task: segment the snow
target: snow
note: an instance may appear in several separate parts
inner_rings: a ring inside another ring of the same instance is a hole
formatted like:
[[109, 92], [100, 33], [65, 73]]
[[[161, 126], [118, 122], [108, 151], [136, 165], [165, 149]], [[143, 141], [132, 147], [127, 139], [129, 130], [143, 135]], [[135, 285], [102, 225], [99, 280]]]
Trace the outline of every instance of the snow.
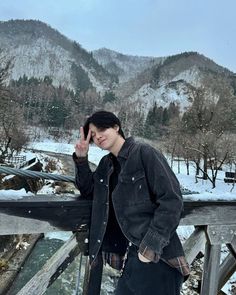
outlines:
[[172, 79], [172, 81], [176, 81], [183, 80], [188, 83], [197, 88], [199, 88], [200, 87], [202, 83], [201, 78], [200, 71], [196, 65], [194, 65], [194, 66], [187, 70], [183, 71]]
[[167, 84], [162, 85], [156, 89], [152, 88], [150, 84], [149, 83], [145, 84], [130, 97], [131, 100], [135, 101], [139, 101], [145, 104], [145, 108], [146, 112], [154, 105], [154, 102], [156, 102], [158, 107], [162, 106], [164, 108], [168, 108], [171, 102], [176, 103], [174, 104], [179, 105], [180, 109], [180, 113], [182, 113], [187, 110], [186, 109], [190, 107], [192, 103], [189, 100], [189, 94], [187, 91], [187, 87], [184, 85], [177, 85], [175, 90], [172, 88]]
[[49, 232], [44, 234], [44, 237], [50, 239], [59, 239], [65, 241], [66, 241], [72, 236], [72, 232], [58, 231], [60, 232]]
[[158, 57], [160, 58], [154, 57], [137, 56], [127, 55], [122, 55], [124, 54], [109, 49], [103, 48], [96, 50], [93, 51], [93, 56], [98, 62], [100, 64], [106, 68], [107, 65], [109, 69], [109, 64], [114, 64], [120, 69], [119, 80], [120, 83], [128, 81], [130, 79], [134, 78], [140, 73], [146, 69], [155, 65], [162, 63], [165, 59], [165, 57]]
[[[12, 70], [11, 77], [8, 78], [17, 80], [25, 74], [29, 77], [43, 78], [46, 76], [50, 75], [54, 77], [53, 84], [56, 86], [65, 85], [69, 88], [73, 88], [71, 84], [70, 78], [71, 65], [68, 60], [74, 61], [66, 50], [59, 46], [52, 45], [52, 43], [42, 37], [37, 39], [31, 47], [27, 44], [20, 44], [17, 48], [16, 46], [8, 47], [8, 38], [6, 41], [6, 45], [3, 41], [3, 45], [7, 46], [3, 49], [8, 51], [8, 56], [14, 58], [14, 66]], [[52, 62], [54, 57], [55, 62]]]
[[[190, 166], [190, 175], [186, 175], [186, 171], [185, 164], [181, 161], [180, 168], [180, 173], [177, 173], [177, 164], [175, 161], [173, 169], [182, 187], [197, 193], [190, 195], [184, 196], [184, 198], [195, 200], [236, 200], [236, 188], [232, 188], [232, 184], [228, 184], [224, 183], [224, 171], [219, 171], [216, 183], [216, 188], [212, 189], [212, 185], [209, 181], [200, 179], [196, 184], [194, 173], [194, 165]], [[22, 155], [26, 155], [27, 159], [34, 157], [39, 157], [42, 162], [43, 156], [42, 152], [51, 152], [64, 154], [71, 155], [74, 151], [74, 144], [70, 144], [61, 142], [55, 142], [52, 140], [45, 140], [40, 142], [31, 142], [28, 147], [30, 150], [32, 149], [40, 151], [40, 153], [34, 153], [31, 151], [27, 152], [27, 151], [22, 152]], [[107, 151], [101, 149], [91, 144], [89, 151], [88, 156], [89, 161], [97, 165], [103, 156], [107, 154]], [[17, 193], [21, 195], [25, 193], [22, 190]]]
[[[200, 179], [196, 184], [194, 173], [194, 165], [190, 165], [190, 175], [186, 175], [186, 168], [183, 162], [180, 163], [180, 173], [178, 173], [177, 166], [177, 162], [174, 162], [173, 170], [175, 173], [182, 187], [195, 192], [195, 194], [182, 196], [186, 199], [196, 200], [236, 200], [236, 188], [233, 188], [231, 184], [224, 183], [224, 171], [219, 171], [216, 183], [216, 188], [213, 189], [210, 181], [202, 180]], [[38, 157], [43, 158], [43, 151], [67, 154], [71, 155], [74, 151], [74, 144], [70, 144], [61, 142], [53, 142], [53, 140], [46, 140], [39, 142], [33, 142], [29, 145], [29, 149], [39, 150], [41, 153], [23, 152], [22, 154], [26, 155], [27, 159], [34, 157]], [[9, 199], [17, 199], [25, 197], [23, 196], [33, 195], [32, 193], [28, 193], [23, 189], [17, 191], [11, 190], [0, 190], [0, 200]], [[88, 156], [89, 161], [97, 165], [101, 159], [107, 152], [91, 144]], [[66, 240], [71, 237], [71, 232], [53, 232], [45, 234], [45, 238]], [[182, 240], [186, 240], [195, 228], [192, 226], [180, 226], [178, 229], [178, 233]], [[53, 192], [51, 187], [44, 186], [40, 193], [43, 194]], [[223, 288], [224, 292], [229, 292], [231, 286], [229, 282]], [[231, 282], [235, 279], [235, 275], [232, 275]]]
[[33, 196], [34, 194], [30, 192], [26, 193], [25, 189], [21, 189], [19, 190], [0, 190], [0, 200], [15, 200], [23, 198], [25, 196]]

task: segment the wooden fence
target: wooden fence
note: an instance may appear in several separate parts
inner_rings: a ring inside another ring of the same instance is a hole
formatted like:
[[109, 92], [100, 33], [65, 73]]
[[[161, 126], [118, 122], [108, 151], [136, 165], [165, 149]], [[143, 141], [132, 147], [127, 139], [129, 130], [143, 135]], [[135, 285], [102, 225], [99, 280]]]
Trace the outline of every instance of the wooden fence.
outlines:
[[[47, 262], [43, 267], [18, 293], [18, 295], [39, 295], [44, 293], [47, 289], [66, 267], [68, 261], [72, 261], [76, 257], [83, 247], [87, 237], [90, 220], [91, 206], [91, 201], [87, 201], [79, 198], [67, 197], [58, 197], [46, 195], [42, 196], [27, 197], [17, 200], [0, 200], [0, 235], [21, 234], [42, 233], [61, 230], [70, 231], [77, 231]], [[204, 263], [201, 284], [200, 295], [211, 295], [224, 294], [221, 289], [236, 270], [236, 201], [191, 201], [185, 200], [184, 204], [185, 210], [180, 225], [191, 225], [195, 226], [195, 230], [185, 242], [184, 247], [188, 262], [191, 264], [200, 252], [204, 253]], [[84, 289], [83, 295], [96, 295], [100, 294], [100, 287], [102, 271], [102, 263], [100, 258], [100, 262], [95, 269], [88, 274], [89, 280]], [[225, 244], [229, 251], [227, 256], [220, 264], [221, 248], [222, 244]], [[78, 243], [75, 234], [80, 241]]]
[[20, 167], [24, 166], [24, 165], [26, 162], [26, 156], [14, 156], [10, 157], [7, 157], [5, 160], [6, 163], [14, 165]]

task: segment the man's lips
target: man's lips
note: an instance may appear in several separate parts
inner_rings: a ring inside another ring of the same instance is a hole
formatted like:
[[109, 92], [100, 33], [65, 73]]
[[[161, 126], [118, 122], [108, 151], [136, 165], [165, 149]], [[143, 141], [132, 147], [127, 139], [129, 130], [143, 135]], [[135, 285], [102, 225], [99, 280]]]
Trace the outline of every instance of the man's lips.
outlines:
[[104, 143], [105, 141], [105, 139], [99, 142], [100, 145]]

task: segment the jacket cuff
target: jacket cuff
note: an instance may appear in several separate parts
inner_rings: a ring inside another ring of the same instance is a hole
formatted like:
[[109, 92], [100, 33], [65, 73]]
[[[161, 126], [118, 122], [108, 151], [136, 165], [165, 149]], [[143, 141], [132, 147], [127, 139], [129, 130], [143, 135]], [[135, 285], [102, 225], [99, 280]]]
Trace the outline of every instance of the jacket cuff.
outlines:
[[146, 247], [142, 244], [141, 243], [138, 251], [142, 256], [143, 256], [149, 260], [155, 263], [157, 263], [159, 261], [160, 257], [160, 255], [155, 252], [151, 249], [146, 246]]
[[77, 157], [76, 153], [74, 152], [72, 156], [73, 159], [75, 163], [81, 163], [89, 161], [88, 160], [88, 156], [84, 157]]
[[[167, 241], [159, 234], [155, 231], [152, 231], [150, 228], [143, 238], [140, 244], [139, 248], [142, 252], [144, 251], [145, 253], [145, 249], [149, 249], [151, 250], [158, 255], [161, 256], [162, 252], [163, 252], [163, 248], [169, 244], [169, 241]], [[140, 253], [142, 254], [141, 251]]]

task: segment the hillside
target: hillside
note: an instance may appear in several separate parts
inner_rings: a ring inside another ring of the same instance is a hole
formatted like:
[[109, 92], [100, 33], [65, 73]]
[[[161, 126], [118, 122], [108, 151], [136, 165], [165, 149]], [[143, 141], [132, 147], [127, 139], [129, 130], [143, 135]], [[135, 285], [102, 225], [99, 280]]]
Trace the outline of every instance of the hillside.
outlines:
[[0, 47], [1, 51], [0, 56], [12, 60], [13, 64], [12, 70], [9, 79], [17, 80], [24, 75], [28, 77], [43, 78], [47, 76], [51, 77], [55, 86], [61, 85], [76, 90], [81, 88], [81, 80], [87, 80], [90, 82], [90, 87], [95, 87], [98, 92], [104, 91], [104, 88], [108, 88], [118, 79], [113, 75], [109, 74], [103, 67], [98, 64], [91, 54], [82, 48], [81, 45], [68, 39], [57, 31], [46, 24], [39, 21], [29, 20], [12, 20], [5, 22], [0, 22]]
[[97, 61], [100, 64], [110, 73], [119, 77], [119, 82], [122, 83], [127, 81], [132, 78], [136, 78], [137, 75], [145, 70], [145, 69], [153, 67], [155, 65], [160, 64], [166, 59], [159, 57], [147, 57], [139, 56], [125, 55], [115, 51], [106, 48], [102, 48], [92, 52], [94, 57]]
[[116, 92], [118, 96], [123, 98], [126, 102], [128, 98], [132, 102], [136, 101], [140, 102], [146, 106], [145, 109], [149, 109], [155, 102], [160, 106], [167, 107], [172, 102], [179, 105], [181, 112], [185, 112], [192, 103], [194, 99], [196, 90], [200, 88], [207, 92], [207, 100], [216, 102], [225, 97], [233, 97], [236, 93], [236, 75], [228, 70], [218, 65], [208, 58], [196, 52], [188, 52], [184, 53], [168, 57], [161, 63], [145, 69], [145, 70], [137, 75], [136, 78], [118, 85]]
[[[99, 49], [92, 52], [87, 51], [78, 43], [69, 39], [48, 25], [39, 21], [29, 20], [12, 20], [5, 22], [0, 22], [0, 60], [12, 60], [12, 66], [8, 81], [12, 79], [17, 80], [22, 77], [42, 79], [46, 76], [51, 79], [54, 86], [60, 85], [80, 93], [92, 89], [96, 89], [97, 95], [104, 107], [118, 113], [124, 105], [132, 105], [132, 110], [141, 111], [146, 115], [154, 103], [165, 108], [169, 106], [171, 102], [178, 106], [181, 113], [185, 112], [194, 101], [196, 90], [200, 88], [204, 90], [209, 101], [217, 102], [226, 98], [230, 100], [234, 99], [236, 92], [236, 75], [227, 69], [218, 65], [210, 59], [196, 52], [186, 52], [172, 56], [160, 57], [144, 57], [127, 55], [104, 48]], [[111, 97], [103, 101], [103, 95], [107, 92], [112, 92]]]

